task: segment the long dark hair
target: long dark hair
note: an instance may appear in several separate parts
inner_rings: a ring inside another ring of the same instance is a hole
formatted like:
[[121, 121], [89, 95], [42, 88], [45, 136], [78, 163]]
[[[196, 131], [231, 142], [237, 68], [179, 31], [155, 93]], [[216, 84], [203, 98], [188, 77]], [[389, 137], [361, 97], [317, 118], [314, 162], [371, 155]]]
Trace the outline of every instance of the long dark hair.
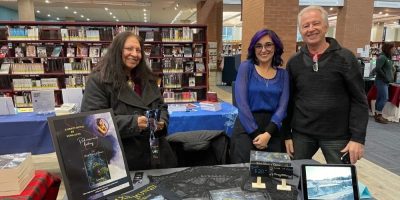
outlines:
[[391, 49], [395, 46], [394, 45], [393, 43], [383, 43], [382, 47], [382, 51], [385, 55], [387, 57], [390, 59], [391, 59], [392, 55]]
[[252, 60], [254, 64], [259, 64], [257, 58], [255, 54], [255, 46], [259, 40], [263, 37], [267, 35], [271, 37], [271, 39], [275, 46], [274, 55], [272, 59], [272, 66], [275, 67], [281, 66], [283, 62], [283, 60], [281, 57], [284, 51], [283, 45], [280, 39], [277, 34], [273, 31], [268, 29], [263, 29], [259, 31], [252, 37], [250, 44], [248, 48], [248, 54], [247, 59]]
[[115, 89], [119, 89], [122, 85], [127, 83], [127, 75], [125, 70], [124, 70], [126, 66], [123, 61], [122, 57], [123, 53], [124, 45], [126, 41], [129, 37], [135, 37], [139, 41], [141, 49], [141, 53], [142, 57], [139, 63], [131, 72], [131, 76], [136, 83], [140, 83], [143, 85], [143, 80], [156, 80], [152, 72], [145, 62], [144, 44], [142, 39], [138, 36], [131, 32], [122, 32], [115, 37], [112, 42], [108, 48], [107, 52], [104, 56], [99, 62], [95, 70], [100, 72], [100, 77], [102, 82], [112, 84]]

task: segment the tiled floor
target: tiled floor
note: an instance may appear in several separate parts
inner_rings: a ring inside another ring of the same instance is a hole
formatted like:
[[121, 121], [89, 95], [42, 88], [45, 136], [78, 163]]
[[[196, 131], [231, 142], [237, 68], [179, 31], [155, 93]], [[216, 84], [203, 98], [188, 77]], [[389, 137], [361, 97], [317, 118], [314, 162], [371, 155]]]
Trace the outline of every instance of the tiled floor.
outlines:
[[[400, 124], [392, 124], [385, 126], [375, 123], [371, 119], [368, 128], [365, 158], [361, 160], [356, 164], [359, 181], [368, 186], [369, 189], [375, 199], [390, 200], [397, 200], [400, 196], [400, 178], [399, 174], [400, 162], [400, 157], [398, 151], [398, 145], [400, 142]], [[57, 174], [60, 174], [60, 172], [55, 153], [40, 155], [34, 156], [34, 162], [37, 169], [44, 169]], [[219, 99], [228, 102], [232, 102], [231, 95], [231, 87], [214, 87], [209, 88], [213, 91], [217, 92]], [[65, 199], [65, 190], [62, 184], [57, 199]], [[324, 163], [322, 155], [319, 151], [314, 157], [314, 159]], [[389, 169], [386, 169], [381, 165], [385, 165]], [[382, 157], [382, 152], [387, 155]]]

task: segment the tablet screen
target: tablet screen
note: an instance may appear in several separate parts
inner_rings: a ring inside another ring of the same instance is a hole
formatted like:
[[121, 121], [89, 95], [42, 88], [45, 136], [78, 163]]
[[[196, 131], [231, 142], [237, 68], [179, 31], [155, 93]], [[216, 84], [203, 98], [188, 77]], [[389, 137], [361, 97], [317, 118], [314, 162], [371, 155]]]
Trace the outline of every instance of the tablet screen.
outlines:
[[302, 187], [303, 195], [304, 199], [323, 199], [358, 200], [358, 190], [356, 174], [355, 167], [351, 165], [302, 165]]

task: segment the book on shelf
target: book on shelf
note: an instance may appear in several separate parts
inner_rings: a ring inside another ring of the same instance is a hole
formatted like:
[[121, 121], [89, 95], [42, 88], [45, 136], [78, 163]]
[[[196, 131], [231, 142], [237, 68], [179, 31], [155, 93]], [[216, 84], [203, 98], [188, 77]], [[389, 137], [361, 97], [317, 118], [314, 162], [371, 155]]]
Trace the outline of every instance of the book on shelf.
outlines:
[[183, 57], [183, 50], [181, 46], [174, 46], [172, 50], [172, 53], [173, 57]]
[[4, 58], [7, 57], [8, 53], [9, 53], [9, 49], [7, 45], [2, 45], [0, 49], [0, 58]]
[[188, 80], [188, 85], [189, 87], [193, 87], [197, 85], [196, 84], [195, 77], [189, 77]]
[[14, 51], [15, 49], [15, 57], [24, 57], [24, 55], [23, 48], [19, 46], [15, 47]]
[[163, 49], [163, 56], [166, 57], [173, 57], [173, 46], [164, 46]]
[[205, 72], [205, 68], [204, 63], [200, 62], [196, 62], [196, 72]]
[[77, 47], [77, 57], [88, 57], [88, 50], [87, 46], [80, 44], [78, 44]]
[[192, 61], [187, 61], [185, 62], [184, 63], [184, 72], [187, 72], [191, 73], [189, 72], [194, 72], [194, 62]]
[[89, 49], [89, 57], [96, 58], [96, 57], [100, 57], [100, 48], [102, 47], [98, 46], [90, 46]]
[[129, 171], [123, 151], [118, 127], [116, 123], [111, 109], [102, 110], [52, 117], [47, 118], [52, 138], [59, 164], [68, 199], [104, 199], [109, 196], [120, 194], [132, 190], [132, 181], [130, 177]]
[[36, 47], [33, 45], [27, 45], [26, 48], [26, 56], [29, 57], [36, 57]]
[[145, 39], [146, 43], [148, 41], [154, 41], [154, 32], [152, 31], [147, 31], [145, 34]]
[[10, 68], [11, 64], [9, 63], [2, 63], [0, 66], [0, 74], [9, 74], [10, 70]]
[[73, 47], [67, 47], [67, 57], [75, 57], [75, 48]]
[[59, 57], [62, 50], [62, 47], [60, 46], [55, 46], [53, 49], [51, 56], [52, 57]]
[[101, 50], [101, 55], [99, 56], [104, 57], [106, 55], [108, 48], [106, 47], [102, 47]]
[[70, 40], [69, 36], [69, 32], [68, 29], [64, 28], [62, 28], [61, 30], [60, 28], [61, 36], [62, 41], [69, 41]]
[[12, 154], [0, 155], [0, 196], [4, 196], [19, 195], [26, 187], [33, 178], [35, 169], [34, 168], [31, 153], [18, 153]]
[[189, 46], [185, 46], [184, 49], [184, 57], [192, 57], [192, 48]]
[[37, 53], [38, 57], [44, 57], [42, 58], [47, 57], [47, 50], [46, 46], [38, 46], [37, 49]]

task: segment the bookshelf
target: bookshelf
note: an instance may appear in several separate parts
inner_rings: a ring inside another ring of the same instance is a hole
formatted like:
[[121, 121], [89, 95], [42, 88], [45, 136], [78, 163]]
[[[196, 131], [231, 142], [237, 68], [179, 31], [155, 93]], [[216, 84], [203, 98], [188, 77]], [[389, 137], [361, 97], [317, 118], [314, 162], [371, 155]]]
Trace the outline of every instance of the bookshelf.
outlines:
[[159, 88], [167, 103], [188, 102], [193, 102], [205, 100], [208, 89], [207, 43], [206, 25], [170, 24], [116, 23], [111, 22], [43, 22], [3, 21], [0, 27], [0, 95], [13, 97], [16, 107], [31, 107], [31, 90], [54, 90], [56, 105], [59, 106], [63, 103], [61, 89], [68, 88], [84, 88], [88, 76], [92, 69], [105, 53], [115, 35], [124, 31], [131, 31], [143, 38], [145, 45], [145, 53], [144, 57], [158, 79]]
[[223, 44], [223, 55], [226, 56], [233, 56], [239, 54], [241, 54], [242, 48], [241, 41], [237, 40], [233, 40], [231, 41], [224, 41]]

